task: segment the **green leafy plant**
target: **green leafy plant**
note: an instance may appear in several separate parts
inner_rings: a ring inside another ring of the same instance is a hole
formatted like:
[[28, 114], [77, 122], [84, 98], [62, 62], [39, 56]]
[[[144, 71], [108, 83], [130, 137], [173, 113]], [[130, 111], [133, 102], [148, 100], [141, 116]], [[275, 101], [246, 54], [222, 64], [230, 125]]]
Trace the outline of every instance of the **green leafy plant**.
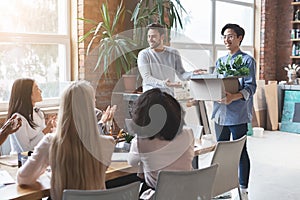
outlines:
[[136, 136], [130, 134], [126, 132], [125, 134], [124, 132], [124, 138], [127, 143], [131, 143], [132, 139]]
[[130, 38], [120, 34], [118, 34], [116, 26], [123, 23], [125, 15], [125, 8], [122, 1], [119, 5], [112, 19], [109, 14], [108, 2], [103, 3], [100, 9], [100, 13], [103, 20], [98, 22], [89, 19], [79, 18], [79, 20], [82, 20], [87, 23], [95, 25], [92, 28], [80, 38], [79, 43], [90, 38], [87, 48], [87, 56], [90, 52], [92, 46], [95, 42], [98, 46], [98, 59], [95, 68], [98, 68], [102, 63], [105, 76], [109, 70], [109, 66], [113, 63], [116, 69], [116, 72], [119, 78], [123, 72], [128, 73], [135, 63], [137, 58], [136, 54], [133, 50], [137, 46], [135, 42]]
[[131, 19], [134, 23], [134, 37], [136, 41], [140, 42], [140, 45], [144, 47], [148, 45], [146, 38], [147, 35], [145, 27], [149, 24], [154, 22], [158, 22], [164, 26], [168, 29], [168, 33], [170, 33], [171, 28], [178, 28], [178, 24], [182, 29], [183, 27], [181, 16], [182, 12], [186, 12], [186, 11], [179, 0], [140, 0], [137, 4], [133, 12], [131, 13], [132, 15]]
[[226, 77], [227, 76], [247, 76], [251, 73], [246, 62], [245, 64], [242, 59], [242, 55], [240, 53], [239, 56], [238, 54], [231, 65], [230, 61], [232, 57], [230, 56], [228, 56], [226, 63], [222, 62], [222, 61], [220, 58], [218, 61], [220, 65], [218, 69], [217, 70], [218, 74], [222, 74]]

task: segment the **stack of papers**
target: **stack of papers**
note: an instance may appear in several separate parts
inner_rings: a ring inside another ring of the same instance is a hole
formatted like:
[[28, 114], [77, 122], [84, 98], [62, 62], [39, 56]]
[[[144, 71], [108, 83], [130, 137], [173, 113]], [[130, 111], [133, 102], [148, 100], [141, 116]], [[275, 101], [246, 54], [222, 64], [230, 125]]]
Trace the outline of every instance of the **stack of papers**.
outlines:
[[128, 152], [121, 153], [117, 153], [115, 151], [112, 155], [112, 159], [110, 160], [117, 162], [115, 161], [119, 162], [117, 161], [122, 162], [127, 161], [127, 158], [129, 154]]
[[8, 172], [4, 170], [0, 170], [0, 185], [6, 185], [15, 183], [14, 179], [12, 177]]
[[5, 156], [1, 156], [0, 159], [0, 164], [6, 165], [9, 166], [14, 167], [18, 166], [18, 160], [16, 156], [11, 156], [3, 155]]

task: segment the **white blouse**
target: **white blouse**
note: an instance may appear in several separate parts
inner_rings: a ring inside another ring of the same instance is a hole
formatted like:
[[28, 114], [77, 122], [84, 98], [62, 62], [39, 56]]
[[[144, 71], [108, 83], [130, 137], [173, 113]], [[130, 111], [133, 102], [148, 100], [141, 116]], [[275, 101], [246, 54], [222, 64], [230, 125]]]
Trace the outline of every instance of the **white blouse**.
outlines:
[[18, 117], [20, 117], [22, 121], [22, 124], [20, 128], [15, 133], [10, 135], [10, 139], [11, 151], [13, 153], [18, 152], [16, 153], [27, 151], [32, 151], [34, 148], [43, 137], [44, 135], [43, 130], [46, 126], [45, 124], [45, 120], [43, 112], [41, 110], [37, 111], [33, 111], [33, 121], [38, 126], [34, 129], [30, 126], [28, 122], [24, 116], [18, 113], [16, 113]]

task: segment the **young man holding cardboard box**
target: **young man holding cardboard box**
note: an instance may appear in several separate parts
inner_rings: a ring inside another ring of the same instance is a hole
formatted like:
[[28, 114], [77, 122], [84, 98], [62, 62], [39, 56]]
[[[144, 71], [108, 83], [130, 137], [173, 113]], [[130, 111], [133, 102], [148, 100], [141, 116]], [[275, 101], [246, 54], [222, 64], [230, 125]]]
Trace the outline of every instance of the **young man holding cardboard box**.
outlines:
[[[225, 46], [228, 51], [227, 55], [217, 60], [216, 68], [220, 67], [221, 63], [220, 62], [226, 63], [229, 61], [231, 64], [238, 55], [242, 55], [242, 59], [249, 69], [249, 75], [239, 78], [240, 87], [238, 93], [232, 93], [226, 92], [226, 97], [214, 102], [212, 117], [215, 121], [215, 129], [218, 142], [219, 141], [225, 141], [230, 140], [231, 133], [233, 140], [238, 139], [247, 134], [247, 124], [251, 122], [252, 118], [253, 96], [256, 90], [256, 76], [255, 78], [256, 64], [254, 58], [240, 50], [240, 46], [245, 34], [245, 32], [243, 28], [236, 24], [226, 24], [222, 29], [221, 33]], [[243, 199], [248, 199], [247, 195], [248, 191], [247, 192], [250, 170], [250, 162], [245, 142], [245, 145], [242, 151], [239, 168], [239, 179], [241, 191], [242, 191]]]

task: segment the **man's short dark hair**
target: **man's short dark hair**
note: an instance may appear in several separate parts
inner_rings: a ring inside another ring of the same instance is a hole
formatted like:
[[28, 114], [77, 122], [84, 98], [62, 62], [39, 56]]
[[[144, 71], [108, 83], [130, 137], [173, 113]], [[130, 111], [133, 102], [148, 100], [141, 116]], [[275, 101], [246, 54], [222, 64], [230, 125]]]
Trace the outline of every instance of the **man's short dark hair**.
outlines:
[[227, 24], [223, 27], [221, 31], [221, 35], [224, 35], [224, 33], [226, 29], [230, 29], [234, 30], [234, 31], [237, 35], [237, 37], [242, 36], [242, 38], [241, 43], [244, 38], [245, 32], [245, 30], [237, 24], [233, 24], [229, 23]]
[[165, 34], [165, 30], [164, 26], [158, 23], [152, 23], [147, 26], [147, 30], [153, 29], [158, 31], [160, 34], [160, 35], [164, 35]]

